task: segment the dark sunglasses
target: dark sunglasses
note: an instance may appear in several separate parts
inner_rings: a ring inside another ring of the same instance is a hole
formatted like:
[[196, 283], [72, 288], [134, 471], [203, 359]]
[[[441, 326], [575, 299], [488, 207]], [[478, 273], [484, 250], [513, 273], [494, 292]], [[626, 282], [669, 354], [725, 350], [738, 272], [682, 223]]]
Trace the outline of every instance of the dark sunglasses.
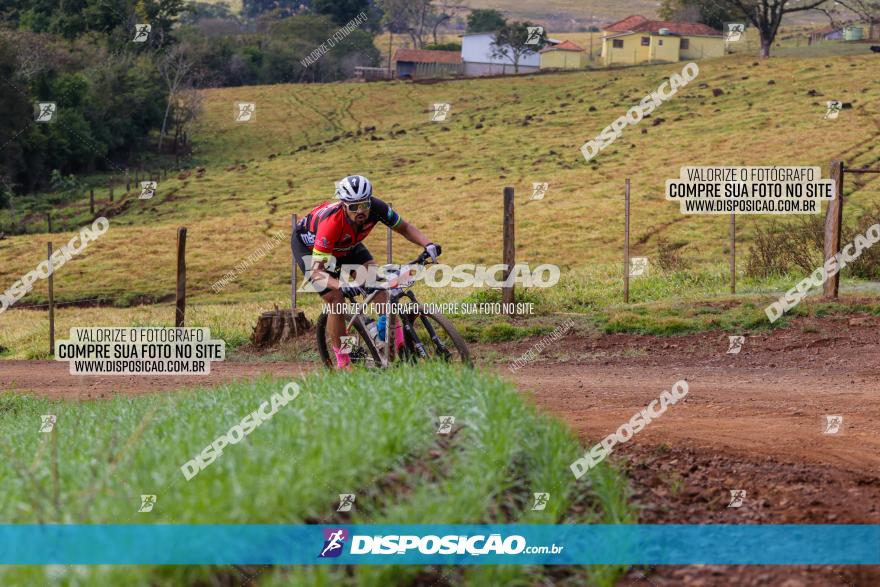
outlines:
[[356, 212], [360, 210], [369, 210], [371, 207], [371, 200], [367, 200], [363, 202], [345, 203], [346, 209], [351, 212]]

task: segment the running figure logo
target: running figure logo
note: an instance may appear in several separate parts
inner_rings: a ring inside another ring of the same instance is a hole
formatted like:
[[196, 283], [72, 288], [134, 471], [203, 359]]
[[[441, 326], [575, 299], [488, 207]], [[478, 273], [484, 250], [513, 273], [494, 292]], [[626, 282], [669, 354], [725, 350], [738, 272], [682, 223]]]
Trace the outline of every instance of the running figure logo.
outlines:
[[630, 277], [639, 277], [643, 276], [647, 273], [648, 267], [648, 258], [644, 257], [634, 257], [630, 259]]
[[440, 424], [436, 434], [449, 434], [452, 430], [455, 420], [454, 416], [440, 416]]
[[433, 103], [432, 117], [430, 121], [439, 122], [445, 121], [451, 109], [451, 105], [447, 103]]
[[138, 199], [144, 200], [151, 199], [155, 194], [157, 187], [157, 181], [142, 181], [141, 184], [141, 193]]
[[346, 512], [351, 511], [356, 498], [355, 494], [339, 494], [340, 502], [336, 512]]
[[747, 493], [745, 490], [732, 489], [734, 490], [730, 490], [730, 502], [727, 507], [730, 508], [738, 508], [742, 506], [746, 497]]
[[234, 118], [235, 122], [251, 122], [255, 120], [256, 112], [256, 103], [251, 103], [237, 102], [234, 112]]
[[739, 41], [744, 33], [745, 27], [745, 23], [726, 23], [726, 33], [725, 42], [735, 42]]
[[533, 192], [530, 201], [543, 200], [549, 187], [549, 183], [545, 182], [533, 182]]
[[42, 102], [35, 104], [35, 121], [39, 123], [48, 123], [54, 121], [54, 116], [57, 110], [57, 104], [54, 102]]
[[57, 415], [40, 415], [41, 420], [40, 433], [48, 433], [52, 431], [57, 420]]
[[350, 354], [355, 348], [357, 340], [355, 336], [341, 336], [340, 339], [341, 344], [340, 353], [346, 354]]
[[533, 493], [535, 501], [531, 511], [543, 511], [546, 507], [549, 500], [550, 494], [548, 493]]
[[526, 45], [535, 45], [539, 43], [543, 35], [544, 31], [543, 27], [539, 26], [527, 26], [528, 32], [527, 39], [525, 42]]
[[827, 111], [824, 117], [825, 120], [833, 120], [837, 119], [840, 112], [842, 108], [842, 102], [836, 100], [832, 100], [827, 102], [826, 101]]
[[146, 42], [148, 38], [151, 31], [151, 24], [135, 24], [135, 35], [131, 42], [140, 43]]
[[156, 502], [156, 495], [141, 495], [141, 499], [142, 503], [138, 511], [140, 513], [144, 513], [151, 512]]
[[843, 416], [839, 415], [826, 415], [825, 418], [826, 420], [823, 432], [823, 434], [837, 434], [840, 430], [843, 420]]
[[739, 354], [742, 349], [745, 340], [745, 336], [729, 336], [729, 347], [726, 354]]
[[343, 529], [324, 529], [324, 541], [322, 550], [318, 558], [332, 558], [339, 557], [343, 550], [344, 544], [348, 537], [348, 531]]

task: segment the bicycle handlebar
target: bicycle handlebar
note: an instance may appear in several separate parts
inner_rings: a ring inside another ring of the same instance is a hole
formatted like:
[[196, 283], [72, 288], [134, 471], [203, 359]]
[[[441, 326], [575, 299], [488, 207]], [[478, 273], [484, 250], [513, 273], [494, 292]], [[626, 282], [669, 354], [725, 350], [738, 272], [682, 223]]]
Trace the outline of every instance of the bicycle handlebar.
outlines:
[[[420, 265], [431, 264], [426, 262], [431, 258], [430, 255], [427, 251], [424, 251], [413, 261], [406, 265]], [[378, 291], [385, 291], [392, 288], [386, 287], [372, 287], [364, 286], [363, 288], [365, 292], [370, 293]]]

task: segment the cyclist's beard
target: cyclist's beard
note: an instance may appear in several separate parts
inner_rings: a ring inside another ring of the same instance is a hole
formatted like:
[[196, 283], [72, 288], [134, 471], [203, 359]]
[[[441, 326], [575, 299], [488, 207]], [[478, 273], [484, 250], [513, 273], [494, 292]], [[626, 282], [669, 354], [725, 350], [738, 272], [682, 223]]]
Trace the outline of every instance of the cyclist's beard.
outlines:
[[366, 221], [368, 217], [368, 214], [363, 212], [358, 212], [355, 214], [354, 223], [359, 226], [363, 225]]

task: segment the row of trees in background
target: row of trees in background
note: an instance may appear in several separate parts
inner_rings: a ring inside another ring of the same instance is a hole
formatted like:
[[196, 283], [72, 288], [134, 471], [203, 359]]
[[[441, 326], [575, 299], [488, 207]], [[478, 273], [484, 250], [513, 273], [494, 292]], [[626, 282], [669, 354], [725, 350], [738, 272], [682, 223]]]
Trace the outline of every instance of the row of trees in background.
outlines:
[[[186, 129], [201, 111], [201, 87], [331, 80], [348, 78], [356, 65], [378, 65], [379, 53], [373, 44], [373, 35], [380, 30], [381, 9], [369, 0], [244, 0], [244, 12], [253, 18], [232, 14], [227, 5], [171, 0], [0, 0], [0, 79], [7, 83], [0, 84], [0, 151], [0, 206], [12, 207], [14, 195], [58, 188], [51, 178], [100, 172], [120, 173], [142, 156], [161, 157], [187, 154]], [[307, 68], [301, 60], [362, 11], [369, 15], [369, 20], [334, 46], [333, 50]], [[54, 101], [58, 107], [50, 124], [35, 122], [34, 104]], [[152, 30], [143, 42], [133, 42], [137, 24], [149, 24]]]
[[334, 46], [332, 50], [310, 65], [304, 67], [302, 59], [322, 44], [338, 30], [340, 25], [325, 15], [305, 14], [281, 19], [267, 14], [246, 26], [235, 24], [225, 28], [211, 19], [183, 26], [175, 31], [180, 51], [192, 65], [191, 85], [198, 87], [222, 87], [261, 84], [334, 81], [350, 77], [356, 65], [373, 66], [379, 64], [380, 54], [373, 42], [373, 33], [362, 28], [353, 31]]
[[[51, 35], [9, 30], [0, 32], [0, 74], [4, 82], [0, 87], [0, 143], [2, 150], [0, 161], [0, 200], [8, 206], [12, 194], [30, 192], [48, 187], [53, 169], [66, 174], [107, 170], [113, 161], [125, 161], [145, 146], [145, 137], [161, 124], [167, 90], [152, 58], [134, 53], [114, 53], [85, 41], [72, 43]], [[35, 123], [34, 104], [39, 101], [56, 102], [57, 108], [51, 123]]]

